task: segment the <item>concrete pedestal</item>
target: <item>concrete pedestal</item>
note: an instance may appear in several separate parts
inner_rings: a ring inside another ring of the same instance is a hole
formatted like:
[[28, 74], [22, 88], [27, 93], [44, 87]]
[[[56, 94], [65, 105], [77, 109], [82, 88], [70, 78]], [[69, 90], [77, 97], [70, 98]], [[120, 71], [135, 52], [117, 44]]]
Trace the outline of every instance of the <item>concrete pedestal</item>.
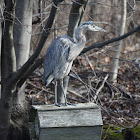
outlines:
[[102, 128], [103, 123], [102, 122], [101, 112], [100, 107], [93, 103], [81, 103], [79, 104], [71, 105], [58, 107], [54, 105], [36, 105], [32, 106], [31, 117], [32, 122], [30, 122], [31, 126], [32, 126], [31, 130], [31, 139], [34, 140], [36, 139], [41, 140], [100, 140]]

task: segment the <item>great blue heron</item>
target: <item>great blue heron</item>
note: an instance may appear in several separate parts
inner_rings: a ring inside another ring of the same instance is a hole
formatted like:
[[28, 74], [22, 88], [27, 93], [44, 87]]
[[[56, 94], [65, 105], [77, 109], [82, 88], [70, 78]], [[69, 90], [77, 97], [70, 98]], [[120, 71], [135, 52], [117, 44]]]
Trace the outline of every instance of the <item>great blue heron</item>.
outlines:
[[57, 100], [57, 80], [60, 80], [60, 84], [62, 87], [65, 100], [65, 105], [67, 105], [66, 94], [64, 93], [63, 82], [63, 78], [69, 74], [73, 62], [83, 49], [85, 45], [86, 41], [85, 35], [83, 33], [84, 30], [99, 31], [105, 31], [105, 30], [94, 25], [95, 24], [91, 21], [88, 21], [79, 26], [75, 31], [75, 35], [76, 43], [71, 37], [67, 36], [61, 36], [59, 37], [55, 40], [52, 43], [49, 47], [44, 58], [44, 82], [45, 86], [49, 85], [53, 79], [54, 81], [55, 79], [55, 105], [59, 106], [58, 105]]

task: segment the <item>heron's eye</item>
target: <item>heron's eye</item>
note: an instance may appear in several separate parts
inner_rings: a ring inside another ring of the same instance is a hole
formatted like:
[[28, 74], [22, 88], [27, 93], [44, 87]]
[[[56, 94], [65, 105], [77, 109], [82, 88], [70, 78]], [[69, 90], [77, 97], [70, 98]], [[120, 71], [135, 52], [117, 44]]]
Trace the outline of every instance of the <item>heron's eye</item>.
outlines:
[[89, 25], [87, 23], [83, 23], [83, 25]]

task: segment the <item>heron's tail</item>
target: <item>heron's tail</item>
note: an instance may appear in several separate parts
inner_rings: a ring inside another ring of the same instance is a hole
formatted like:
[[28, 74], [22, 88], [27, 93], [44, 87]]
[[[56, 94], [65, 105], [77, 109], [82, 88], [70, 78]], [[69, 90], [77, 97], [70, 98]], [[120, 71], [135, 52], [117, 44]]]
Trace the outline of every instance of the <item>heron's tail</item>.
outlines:
[[47, 77], [44, 76], [44, 86], [46, 87], [51, 83], [54, 78], [52, 74], [51, 74]]
[[45, 76], [44, 78], [44, 85], [46, 88], [46, 85], [47, 81], [46, 83], [47, 78]]

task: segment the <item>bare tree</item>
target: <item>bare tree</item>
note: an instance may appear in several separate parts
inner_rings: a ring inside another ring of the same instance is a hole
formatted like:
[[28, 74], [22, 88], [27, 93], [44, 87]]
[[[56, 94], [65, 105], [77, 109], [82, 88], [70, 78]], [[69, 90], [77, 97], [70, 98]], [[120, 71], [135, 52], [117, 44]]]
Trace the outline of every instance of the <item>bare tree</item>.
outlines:
[[[118, 46], [117, 44], [114, 55], [114, 59], [112, 61], [111, 72], [110, 76], [110, 80], [112, 81], [116, 80], [118, 71], [119, 62], [120, 54], [122, 50], [122, 41], [121, 39], [118, 43], [120, 44]], [[126, 23], [127, 9], [127, 0], [122, 0], [122, 5], [121, 10], [122, 8], [121, 12], [122, 10], [121, 17], [120, 32], [120, 36], [124, 34], [125, 30]]]
[[[13, 31], [15, 55], [16, 55], [16, 70], [20, 69], [20, 68], [27, 60], [29, 56], [30, 46], [31, 35], [32, 27], [32, 11], [33, 1], [31, 0], [22, 0], [24, 1], [17, 0], [15, 10], [15, 17]], [[13, 126], [16, 124], [20, 125], [20, 128], [22, 125], [22, 129], [20, 131], [22, 132], [22, 136], [18, 136], [20, 137], [24, 137], [26, 139], [30, 138], [29, 137], [28, 128], [28, 119], [26, 111], [27, 106], [25, 103], [25, 93], [24, 88], [25, 90], [25, 84], [23, 84], [23, 86], [19, 89], [17, 94], [13, 100], [12, 115], [11, 121], [12, 120], [14, 119], [13, 124]], [[14, 127], [12, 127], [12, 128], [8, 137], [10, 138], [14, 130]], [[16, 130], [14, 131], [17, 131], [17, 127]], [[25, 136], [27, 136], [28, 134], [28, 137]], [[22, 118], [21, 116], [22, 114]]]

